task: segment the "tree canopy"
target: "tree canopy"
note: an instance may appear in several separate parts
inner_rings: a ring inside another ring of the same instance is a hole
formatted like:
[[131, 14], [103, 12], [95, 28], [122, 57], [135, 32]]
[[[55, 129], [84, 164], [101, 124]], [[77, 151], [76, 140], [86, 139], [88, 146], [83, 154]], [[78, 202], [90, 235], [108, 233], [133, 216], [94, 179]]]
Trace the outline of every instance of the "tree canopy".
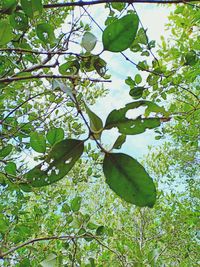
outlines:
[[[1, 0], [0, 5], [0, 171], [0, 242], [0, 266], [34, 266], [145, 266], [198, 266], [200, 260], [198, 256], [199, 233], [197, 229], [199, 188], [198, 183], [199, 168], [200, 102], [199, 68], [200, 44], [199, 30], [200, 24], [200, 7], [197, 1], [114, 1], [66, 2], [39, 0]], [[97, 112], [94, 105], [99, 98], [103, 102], [108, 92], [107, 84], [113, 84], [106, 55], [121, 55], [120, 65], [128, 62], [133, 69], [133, 76], [128, 76], [124, 81], [132, 100], [124, 106], [111, 110], [106, 119]], [[177, 3], [169, 18], [168, 29], [170, 33], [169, 39], [163, 37], [160, 47], [148, 37], [148, 30], [144, 27], [134, 2], [146, 3]], [[155, 146], [151, 148], [143, 161], [121, 152], [121, 148], [129, 137], [145, 133], [155, 134]], [[102, 141], [102, 135], [106, 135], [114, 129], [118, 129], [118, 136], [116, 140], [109, 139], [109, 146]], [[94, 9], [98, 6], [106, 19], [100, 23], [96, 20]], [[136, 114], [132, 117], [128, 116], [129, 112]]]

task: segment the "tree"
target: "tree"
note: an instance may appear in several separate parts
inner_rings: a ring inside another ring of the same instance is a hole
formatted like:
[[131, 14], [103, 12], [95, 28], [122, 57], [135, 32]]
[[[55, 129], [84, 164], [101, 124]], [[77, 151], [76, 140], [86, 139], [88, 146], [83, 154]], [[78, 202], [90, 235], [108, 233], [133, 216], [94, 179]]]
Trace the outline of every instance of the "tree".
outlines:
[[[177, 40], [178, 49], [168, 48], [164, 42], [158, 60], [153, 51], [156, 42], [150, 41], [132, 3], [115, 1], [105, 4], [105, 9], [109, 13], [103, 26], [97, 24], [94, 17], [84, 6], [98, 4], [93, 2], [48, 3], [48, 1], [4, 0], [1, 4], [0, 39], [1, 63], [0, 69], [1, 105], [1, 207], [0, 228], [2, 244], [0, 254], [3, 266], [96, 266], [106, 266], [111, 264], [115, 266], [152, 266], [165, 264], [186, 266], [198, 263], [196, 250], [190, 247], [196, 247], [194, 230], [188, 230], [197, 220], [197, 215], [192, 210], [193, 199], [181, 202], [179, 196], [169, 194], [168, 198], [158, 190], [157, 197], [159, 201], [155, 205], [156, 195], [155, 184], [150, 176], [138, 161], [125, 154], [113, 152], [120, 148], [126, 140], [126, 136], [142, 133], [148, 129], [153, 129], [162, 136], [159, 126], [171, 120], [162, 132], [168, 132], [175, 140], [181, 131], [181, 138], [186, 138], [183, 132], [185, 122], [190, 125], [190, 133], [198, 135], [197, 127], [199, 110], [198, 81], [198, 38], [195, 32], [187, 31], [192, 27], [198, 27], [198, 6], [190, 3], [178, 7], [175, 12], [180, 15], [170, 17], [177, 26], [173, 30], [175, 36], [183, 31], [182, 39]], [[148, 73], [145, 86], [139, 86], [144, 78], [138, 73], [134, 78], [128, 77], [125, 82], [130, 88], [130, 93], [134, 101], [119, 109], [111, 111], [104, 124], [101, 119], [90, 106], [95, 103], [96, 99], [106, 94], [105, 84], [111, 81], [107, 71], [107, 62], [101, 57], [105, 51], [112, 53], [120, 53], [125, 60], [136, 66], [139, 71]], [[101, 141], [102, 132], [117, 127], [120, 135], [113, 143], [112, 150], [108, 150]], [[178, 94], [180, 90], [185, 92], [178, 104], [171, 102], [170, 106], [163, 107], [165, 97], [168, 101], [171, 94]], [[127, 112], [141, 107], [145, 110], [143, 115], [131, 120], [125, 116]], [[144, 60], [133, 62], [130, 58], [131, 53], [140, 53]], [[186, 244], [175, 260], [174, 256], [183, 239]], [[94, 23], [103, 32], [97, 37], [93, 29]], [[173, 217], [176, 230], [182, 235], [177, 237], [174, 228], [169, 225]], [[135, 208], [125, 202], [126, 201], [141, 207], [154, 207], [153, 211], [147, 208]], [[197, 143], [191, 134], [191, 146], [197, 150]], [[164, 61], [168, 59], [172, 61], [172, 69], [167, 68]], [[186, 97], [190, 103], [191, 111], [183, 101]], [[149, 168], [152, 174], [156, 170], [150, 161]], [[195, 125], [191, 124], [188, 115], [194, 116]], [[178, 204], [178, 208], [171, 207], [168, 200]], [[187, 34], [191, 34], [193, 42], [186, 41]], [[183, 22], [183, 15], [189, 11], [188, 19]], [[111, 192], [110, 188], [123, 199], [119, 199]], [[101, 41], [102, 46], [98, 51], [97, 41]], [[77, 17], [76, 6], [81, 7]], [[102, 175], [102, 168], [106, 179], [107, 186]], [[153, 58], [152, 65], [146, 59]], [[184, 215], [186, 220], [180, 222]], [[134, 220], [133, 227], [128, 228]], [[174, 128], [172, 119], [176, 121]], [[130, 54], [125, 53], [128, 48]], [[182, 62], [180, 67], [180, 54]]]

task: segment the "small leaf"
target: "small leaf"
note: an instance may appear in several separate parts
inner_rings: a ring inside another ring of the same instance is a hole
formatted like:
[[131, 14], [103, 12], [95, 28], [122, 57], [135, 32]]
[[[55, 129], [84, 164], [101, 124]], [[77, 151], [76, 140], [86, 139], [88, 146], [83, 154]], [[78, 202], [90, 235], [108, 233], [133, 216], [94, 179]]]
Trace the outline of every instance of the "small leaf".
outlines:
[[105, 227], [103, 226], [99, 226], [96, 230], [96, 235], [99, 235], [97, 236], [102, 235], [105, 233]]
[[82, 39], [82, 45], [85, 49], [87, 52], [91, 52], [94, 48], [97, 42], [97, 39], [93, 34], [89, 32], [85, 32]]
[[8, 162], [4, 169], [5, 169], [5, 172], [12, 175], [16, 175], [17, 166], [16, 165], [14, 162]]
[[0, 158], [4, 158], [10, 154], [13, 148], [14, 147], [10, 144], [6, 145], [8, 146], [3, 147], [0, 151]]
[[113, 146], [113, 149], [120, 149], [125, 142], [126, 140], [126, 135], [123, 135], [123, 134], [119, 136], [115, 142]]
[[12, 28], [8, 21], [4, 20], [0, 21], [0, 46], [4, 45], [11, 41], [13, 37], [12, 30]]
[[141, 207], [147, 206], [152, 208], [156, 200], [156, 190], [153, 181], [141, 164], [139, 164], [136, 160], [129, 156], [125, 154], [121, 153], [106, 153], [103, 164], [103, 171], [106, 178], [106, 181], [112, 190], [119, 196], [126, 201]]
[[142, 82], [142, 78], [140, 74], [136, 74], [135, 76], [135, 80], [136, 84], [140, 84]]
[[65, 213], [69, 213], [71, 210], [70, 206], [66, 203], [64, 203], [62, 207], [61, 211]]
[[129, 93], [129, 95], [133, 97], [133, 99], [137, 100], [138, 99], [142, 97], [143, 93], [143, 91], [147, 88], [143, 87], [135, 87], [131, 89]]
[[30, 135], [30, 145], [36, 152], [41, 153], [45, 153], [46, 151], [46, 140], [43, 134], [35, 132]]
[[112, 23], [108, 25], [106, 29], [104, 30], [102, 38], [104, 49], [113, 52], [120, 52], [125, 50], [130, 47], [134, 40], [136, 36], [137, 31], [139, 22], [138, 16], [137, 15], [132, 13], [125, 16], [120, 19], [116, 20]]
[[112, 3], [111, 4], [112, 8], [118, 10], [118, 11], [122, 11], [125, 7], [125, 3], [119, 3], [115, 2], [117, 3], [114, 2]]
[[96, 137], [99, 139], [103, 128], [103, 123], [101, 119], [93, 112], [89, 109], [89, 107], [85, 104], [86, 111], [89, 117], [90, 121], [90, 127], [93, 132], [97, 134], [98, 134], [100, 135]]
[[52, 86], [52, 90], [60, 89], [61, 90], [69, 96], [70, 96], [71, 99], [75, 100], [73, 95], [72, 90], [69, 86], [55, 79], [56, 80], [53, 80]]
[[56, 40], [55, 33], [54, 35], [54, 30], [53, 26], [48, 23], [42, 23], [38, 25], [37, 25], [36, 29], [36, 33], [39, 39], [46, 44], [55, 44]]
[[75, 212], [79, 211], [80, 210], [82, 198], [80, 197], [74, 197], [76, 198], [72, 199], [71, 204], [71, 209]]
[[52, 127], [48, 132], [46, 137], [48, 141], [51, 145], [53, 145], [58, 142], [64, 139], [64, 130], [61, 128]]
[[33, 19], [35, 17], [41, 15], [41, 14], [43, 10], [42, 0], [21, 0], [21, 6], [23, 10], [27, 16]]
[[39, 187], [48, 185], [53, 183], [63, 178], [71, 169], [82, 154], [84, 149], [84, 142], [79, 140], [71, 139], [66, 139], [55, 144], [44, 161], [25, 174], [25, 179], [27, 179], [27, 182], [34, 187]]
[[125, 107], [118, 110], [113, 110], [108, 116], [106, 120], [105, 127], [103, 128], [108, 129], [110, 129], [114, 127], [117, 127], [120, 133], [125, 134], [133, 135], [138, 134], [145, 132], [146, 129], [152, 129], [157, 127], [160, 126], [160, 118], [156, 117], [150, 118], [143, 118], [139, 116], [134, 119], [130, 119], [126, 117], [126, 113], [130, 110], [138, 108], [144, 106], [146, 106], [145, 112], [145, 116], [147, 116], [152, 112], [160, 113], [165, 111], [164, 110], [164, 109], [156, 104], [149, 101], [137, 101], [128, 104], [127, 103]]
[[65, 75], [75, 75], [79, 72], [80, 66], [79, 62], [77, 61], [79, 60], [75, 60], [73, 61], [69, 61], [59, 66], [59, 70], [60, 74]]

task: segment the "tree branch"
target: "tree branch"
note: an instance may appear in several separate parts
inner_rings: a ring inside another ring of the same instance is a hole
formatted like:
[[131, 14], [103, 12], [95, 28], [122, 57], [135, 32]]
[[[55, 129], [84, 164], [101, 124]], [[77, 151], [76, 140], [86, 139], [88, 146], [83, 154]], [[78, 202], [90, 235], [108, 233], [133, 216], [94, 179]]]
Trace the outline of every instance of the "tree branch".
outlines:
[[27, 76], [15, 77], [0, 79], [0, 83], [10, 83], [16, 81], [20, 81], [34, 79], [48, 78], [57, 79], [64, 78], [62, 79], [77, 80], [75, 79], [82, 81], [88, 80], [92, 82], [111, 82], [111, 80], [103, 80], [90, 78], [86, 78], [80, 79], [80, 77], [79, 76], [71, 75], [34, 75], [32, 76]]
[[135, 3], [160, 4], [173, 4], [184, 3], [195, 2], [199, 2], [199, 0], [192, 0], [194, 1], [188, 0], [149, 0], [109, 0], [111, 1], [103, 0], [98, 0], [94, 1], [83, 1], [71, 2], [63, 3], [47, 4], [42, 6], [47, 9], [50, 8], [55, 8], [68, 7], [72, 7], [79, 6], [79, 7], [92, 5], [108, 3], [115, 3], [119, 2], [122, 3], [126, 3], [130, 4]]

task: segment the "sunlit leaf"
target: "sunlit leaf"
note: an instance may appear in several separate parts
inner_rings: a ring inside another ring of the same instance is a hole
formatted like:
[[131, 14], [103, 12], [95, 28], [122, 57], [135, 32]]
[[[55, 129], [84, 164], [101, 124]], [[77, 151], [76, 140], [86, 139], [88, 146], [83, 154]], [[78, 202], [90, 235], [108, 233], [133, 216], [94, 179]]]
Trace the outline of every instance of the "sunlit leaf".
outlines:
[[130, 14], [126, 15], [120, 19], [116, 20], [112, 23], [104, 30], [102, 38], [104, 49], [113, 52], [120, 52], [125, 50], [130, 47], [130, 46], [134, 40], [137, 32], [139, 21], [137, 14]]
[[64, 139], [64, 130], [61, 128], [52, 127], [48, 132], [46, 137], [48, 141], [51, 145], [53, 145], [58, 142]]
[[21, 6], [23, 10], [26, 14], [29, 17], [33, 19], [35, 17], [41, 15], [41, 14], [43, 10], [42, 0], [21, 0]]
[[4, 45], [11, 41], [13, 37], [12, 30], [12, 28], [8, 21], [4, 20], [3, 20], [1, 21], [0, 22], [0, 46], [3, 45]]
[[145, 206], [152, 207], [156, 200], [156, 192], [155, 187], [153, 181], [141, 164], [139, 164], [136, 160], [129, 156], [125, 154], [121, 153], [106, 153], [103, 164], [103, 169], [106, 180], [107, 183], [114, 192], [119, 196], [126, 201], [141, 207]]
[[33, 132], [32, 134], [31, 132], [30, 139], [30, 145], [36, 152], [41, 153], [45, 153], [46, 149], [46, 140], [43, 134], [41, 133]]
[[48, 23], [40, 23], [42, 24], [38, 24], [36, 28], [36, 31], [38, 38], [46, 44], [54, 44], [56, 42], [56, 38], [54, 33], [54, 29], [53, 26]]
[[78, 196], [79, 197], [74, 197], [76, 198], [72, 199], [71, 204], [71, 210], [73, 210], [75, 212], [79, 211], [79, 210], [81, 206], [81, 204], [82, 198]]

